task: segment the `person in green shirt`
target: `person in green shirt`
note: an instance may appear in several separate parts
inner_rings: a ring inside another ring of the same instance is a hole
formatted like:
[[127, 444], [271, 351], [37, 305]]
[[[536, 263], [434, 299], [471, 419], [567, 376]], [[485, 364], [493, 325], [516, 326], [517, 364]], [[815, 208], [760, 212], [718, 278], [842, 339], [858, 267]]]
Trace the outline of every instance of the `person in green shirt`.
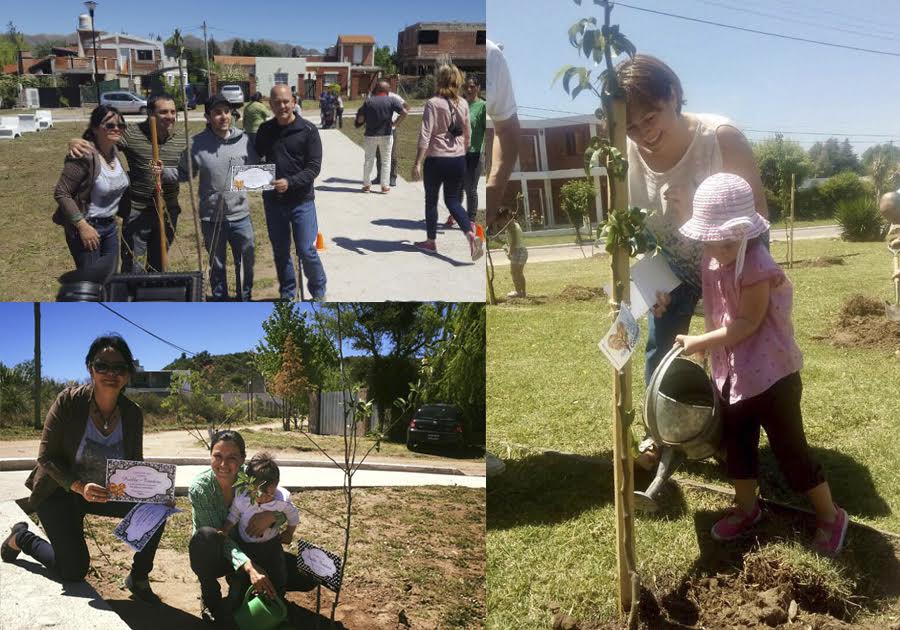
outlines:
[[262, 101], [262, 97], [261, 93], [257, 91], [250, 97], [250, 101], [244, 108], [243, 116], [244, 120], [243, 127], [245, 133], [248, 137], [249, 143], [252, 147], [255, 143], [255, 140], [258, 128], [262, 123], [271, 118], [273, 114]]
[[[251, 561], [241, 548], [241, 542], [235, 527], [226, 535], [222, 533], [235, 493], [234, 484], [246, 458], [245, 442], [237, 431], [223, 430], [215, 434], [211, 441], [211, 464], [209, 469], [202, 472], [190, 483], [189, 492], [192, 514], [192, 536], [189, 543], [190, 566], [200, 581], [202, 605], [202, 617], [207, 621], [227, 624], [232, 615], [234, 608], [251, 584], [256, 591], [274, 597], [277, 591], [268, 575]], [[285, 551], [285, 559], [288, 572], [286, 590], [291, 591], [309, 591], [315, 589], [315, 580], [297, 571], [297, 557]], [[247, 531], [257, 536], [270, 527], [280, 527], [288, 520], [282, 512], [261, 512], [250, 519]], [[223, 574], [230, 584], [228, 605], [223, 602], [218, 580]]]
[[[460, 199], [462, 199], [462, 193], [465, 192], [467, 214], [471, 222], [475, 222], [478, 206], [478, 183], [483, 170], [483, 147], [486, 125], [486, 103], [480, 96], [480, 86], [477, 78], [473, 75], [467, 78], [465, 85], [464, 94], [469, 106], [469, 113], [471, 132], [470, 145], [466, 155], [466, 171], [460, 189]], [[446, 220], [445, 227], [449, 228], [453, 226], [454, 220], [451, 214]]]
[[528, 258], [528, 251], [525, 245], [523, 230], [516, 220], [517, 216], [510, 208], [502, 208], [499, 213], [496, 225], [502, 226], [494, 238], [504, 241], [504, 249], [510, 262], [510, 272], [515, 289], [507, 294], [507, 298], [526, 298], [526, 280], [524, 274], [524, 267]]

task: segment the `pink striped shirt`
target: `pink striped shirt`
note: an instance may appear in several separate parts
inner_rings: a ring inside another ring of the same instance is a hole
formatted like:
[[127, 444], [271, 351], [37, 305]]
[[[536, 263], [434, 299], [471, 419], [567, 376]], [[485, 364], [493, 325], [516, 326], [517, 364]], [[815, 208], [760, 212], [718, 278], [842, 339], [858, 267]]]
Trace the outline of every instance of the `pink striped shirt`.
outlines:
[[[748, 243], [740, 284], [742, 288], [764, 281], [770, 282], [769, 305], [763, 321], [754, 333], [733, 347], [721, 346], [710, 351], [713, 378], [721, 395], [727, 378], [731, 377], [730, 404], [761, 394], [782, 378], [801, 369], [803, 365], [802, 354], [795, 341], [791, 316], [793, 288], [782, 269], [777, 265], [764, 245], [758, 242]], [[704, 255], [701, 268], [706, 326], [707, 330], [715, 330], [730, 323], [737, 316], [739, 299], [734, 280], [735, 264], [721, 266], [714, 260]]]
[[464, 134], [455, 138], [448, 130], [451, 117], [447, 98], [436, 96], [428, 100], [425, 105], [418, 143], [419, 149], [426, 149], [425, 157], [457, 157], [464, 156], [470, 144], [471, 131], [469, 117], [468, 102], [463, 98], [458, 98], [455, 102], [451, 99], [457, 120], [463, 128]]

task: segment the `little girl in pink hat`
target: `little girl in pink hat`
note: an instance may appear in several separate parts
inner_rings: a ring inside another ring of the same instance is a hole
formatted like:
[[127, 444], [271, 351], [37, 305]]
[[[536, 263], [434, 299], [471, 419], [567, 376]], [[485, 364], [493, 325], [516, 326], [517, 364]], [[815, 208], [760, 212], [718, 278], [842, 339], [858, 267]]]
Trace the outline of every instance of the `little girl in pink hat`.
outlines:
[[734, 480], [736, 505], [712, 527], [712, 537], [720, 541], [736, 539], [762, 519], [757, 493], [759, 428], [764, 427], [778, 464], [793, 490], [808, 496], [818, 516], [814, 546], [821, 554], [836, 555], [842, 548], [848, 524], [847, 512], [834, 504], [820, 464], [812, 459], [804, 433], [800, 406], [802, 355], [794, 339], [791, 317], [792, 286], [765, 246], [753, 239], [766, 231], [770, 223], [755, 211], [752, 187], [737, 174], [719, 173], [706, 178], [695, 192], [692, 218], [679, 229], [683, 236], [703, 243], [702, 288], [707, 333], [700, 335], [677, 335], [676, 344], [682, 346], [684, 355], [709, 352], [714, 382], [720, 395], [728, 475]]

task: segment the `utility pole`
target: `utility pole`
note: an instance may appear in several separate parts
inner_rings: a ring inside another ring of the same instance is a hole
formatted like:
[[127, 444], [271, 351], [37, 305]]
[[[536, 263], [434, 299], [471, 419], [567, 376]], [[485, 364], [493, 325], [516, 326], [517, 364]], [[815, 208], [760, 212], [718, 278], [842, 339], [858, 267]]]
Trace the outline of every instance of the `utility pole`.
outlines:
[[42, 429], [41, 412], [41, 355], [40, 332], [40, 302], [33, 302], [34, 314], [34, 415], [33, 427], [36, 429]]
[[209, 89], [209, 76], [210, 70], [209, 53], [207, 35], [207, 25], [205, 19], [202, 25], [204, 39], [205, 57], [207, 76], [207, 93]]

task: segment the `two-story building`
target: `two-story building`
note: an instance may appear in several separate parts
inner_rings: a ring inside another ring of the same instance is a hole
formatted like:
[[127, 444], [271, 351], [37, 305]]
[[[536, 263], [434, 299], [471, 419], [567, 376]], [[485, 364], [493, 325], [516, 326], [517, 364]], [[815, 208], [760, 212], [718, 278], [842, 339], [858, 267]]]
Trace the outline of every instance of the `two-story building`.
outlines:
[[[519, 209], [521, 225], [527, 230], [537, 230], [570, 225], [567, 215], [561, 208], [560, 193], [562, 186], [570, 181], [584, 177], [584, 153], [593, 137], [598, 134], [597, 120], [592, 114], [554, 119], [520, 119], [519, 159], [508, 183], [503, 200], [505, 206]], [[588, 214], [592, 223], [602, 220], [607, 196], [607, 181], [605, 167], [593, 168], [591, 173], [596, 193]], [[485, 151], [486, 161], [490, 160], [493, 131], [490, 127], [486, 137]], [[485, 172], [489, 172], [490, 165], [486, 164]]]
[[464, 72], [473, 72], [484, 73], [486, 66], [486, 23], [440, 22], [420, 22], [406, 28], [398, 33], [397, 50], [397, 61], [399, 73], [403, 74], [423, 76], [432, 72], [437, 61], [442, 56], [449, 55], [454, 64]]

